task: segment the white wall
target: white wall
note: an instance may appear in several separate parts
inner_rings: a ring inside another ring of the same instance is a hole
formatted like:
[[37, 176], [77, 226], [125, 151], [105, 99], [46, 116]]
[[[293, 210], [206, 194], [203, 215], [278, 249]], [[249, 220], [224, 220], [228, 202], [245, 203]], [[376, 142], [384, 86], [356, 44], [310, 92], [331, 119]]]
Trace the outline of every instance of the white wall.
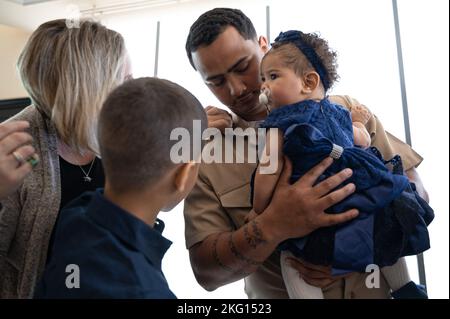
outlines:
[[65, 15], [67, 6], [70, 3], [80, 3], [80, 1], [60, 0], [25, 6], [5, 0], [0, 0], [0, 24], [2, 24], [25, 30], [32, 31], [38, 27], [42, 23], [49, 20], [59, 18]]
[[16, 67], [17, 60], [21, 51], [25, 45], [31, 33], [17, 28], [14, 28], [0, 24], [0, 99], [22, 98], [28, 96], [21, 83]]
[[431, 244], [431, 249], [424, 253], [429, 294], [432, 298], [449, 298], [449, 168], [449, 2], [444, 0], [420, 1], [400, 0], [398, 4], [400, 13], [401, 31], [408, 103], [411, 128], [411, 138], [413, 147], [423, 155], [425, 161], [419, 166], [419, 171], [430, 195], [430, 205], [434, 208], [436, 217], [429, 228]]

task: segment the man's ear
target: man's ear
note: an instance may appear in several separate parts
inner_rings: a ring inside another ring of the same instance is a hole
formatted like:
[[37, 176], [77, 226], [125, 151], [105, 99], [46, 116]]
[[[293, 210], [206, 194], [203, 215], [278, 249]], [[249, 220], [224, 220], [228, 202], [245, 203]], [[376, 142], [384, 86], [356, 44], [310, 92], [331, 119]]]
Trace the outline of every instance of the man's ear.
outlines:
[[182, 164], [176, 169], [174, 184], [177, 191], [181, 193], [185, 191], [192, 177], [195, 173], [196, 164], [195, 161], [190, 161], [190, 162]]
[[309, 72], [307, 72], [303, 77], [303, 92], [301, 93], [310, 93], [314, 91], [320, 84], [320, 77], [317, 72], [311, 71]]
[[262, 36], [260, 36], [258, 40], [258, 43], [264, 54], [268, 52], [269, 48], [269, 45], [266, 37]]

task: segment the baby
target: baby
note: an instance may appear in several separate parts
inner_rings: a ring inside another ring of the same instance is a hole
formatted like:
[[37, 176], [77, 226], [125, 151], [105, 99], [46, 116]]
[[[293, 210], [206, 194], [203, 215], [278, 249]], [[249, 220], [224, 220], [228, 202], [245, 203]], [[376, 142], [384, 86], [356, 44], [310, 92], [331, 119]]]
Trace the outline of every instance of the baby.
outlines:
[[[254, 179], [253, 207], [256, 213], [262, 212], [269, 203], [283, 167], [283, 155], [287, 156], [293, 163], [292, 183], [327, 156], [332, 157], [335, 161], [322, 175], [318, 182], [349, 166], [354, 172], [348, 183], [353, 183], [356, 188], [355, 193], [329, 209], [328, 213], [339, 213], [355, 207], [361, 212], [355, 220], [343, 225], [319, 229], [305, 238], [292, 239], [282, 245], [282, 272], [287, 289], [291, 298], [324, 298], [320, 288], [310, 286], [300, 279], [297, 273], [284, 262], [290, 251], [296, 256], [315, 264], [331, 265], [334, 274], [342, 274], [354, 271], [365, 272], [367, 265], [375, 264], [382, 268], [382, 272], [393, 291], [393, 297], [400, 298], [407, 296], [412, 289], [415, 298], [427, 297], [425, 293], [410, 281], [405, 261], [401, 257], [420, 253], [429, 248], [429, 240], [427, 226], [433, 218], [433, 211], [416, 193], [404, 175], [399, 155], [386, 163], [375, 148], [369, 148], [370, 136], [364, 126], [372, 115], [364, 106], [348, 110], [328, 100], [326, 92], [338, 78], [336, 70], [336, 53], [330, 50], [326, 41], [314, 34], [305, 34], [299, 31], [288, 31], [279, 35], [261, 63], [262, 91], [260, 102], [267, 105], [269, 115], [260, 127], [277, 129], [267, 131], [266, 146]], [[273, 167], [273, 163], [269, 163], [271, 158], [278, 158], [275, 171], [268, 171], [267, 167]], [[386, 166], [388, 162], [393, 165], [393, 172], [389, 171]]]

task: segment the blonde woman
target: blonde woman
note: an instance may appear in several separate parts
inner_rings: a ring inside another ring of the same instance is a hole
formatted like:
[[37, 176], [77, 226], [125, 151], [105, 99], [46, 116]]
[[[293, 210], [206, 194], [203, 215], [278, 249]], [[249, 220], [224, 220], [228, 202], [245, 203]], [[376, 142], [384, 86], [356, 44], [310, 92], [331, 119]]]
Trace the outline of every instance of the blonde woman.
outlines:
[[0, 298], [31, 298], [36, 285], [42, 274], [51, 248], [52, 233], [60, 210], [63, 206], [82, 193], [103, 186], [104, 176], [100, 159], [95, 155], [98, 148], [96, 135], [98, 115], [102, 104], [108, 94], [128, 76], [127, 56], [124, 41], [121, 35], [95, 22], [82, 20], [77, 28], [68, 28], [62, 19], [43, 23], [31, 36], [18, 61], [18, 67], [22, 81], [34, 103], [11, 120], [27, 120], [30, 124], [29, 131], [34, 140], [33, 145], [40, 159], [40, 163], [28, 176], [18, 191], [2, 200], [3, 206], [0, 215]]

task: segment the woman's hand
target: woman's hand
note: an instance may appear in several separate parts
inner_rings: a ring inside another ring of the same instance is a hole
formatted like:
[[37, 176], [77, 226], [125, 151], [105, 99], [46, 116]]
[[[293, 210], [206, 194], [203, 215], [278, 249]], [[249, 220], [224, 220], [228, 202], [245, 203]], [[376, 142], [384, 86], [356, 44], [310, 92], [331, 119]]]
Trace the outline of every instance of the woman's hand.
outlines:
[[[29, 123], [25, 121], [14, 121], [0, 124], [0, 199], [7, 196], [18, 188], [22, 183], [24, 179], [32, 170], [32, 164], [36, 164], [37, 158], [34, 148], [30, 145], [32, 138], [28, 133], [23, 131], [29, 127]], [[30, 163], [30, 157], [33, 161]]]

